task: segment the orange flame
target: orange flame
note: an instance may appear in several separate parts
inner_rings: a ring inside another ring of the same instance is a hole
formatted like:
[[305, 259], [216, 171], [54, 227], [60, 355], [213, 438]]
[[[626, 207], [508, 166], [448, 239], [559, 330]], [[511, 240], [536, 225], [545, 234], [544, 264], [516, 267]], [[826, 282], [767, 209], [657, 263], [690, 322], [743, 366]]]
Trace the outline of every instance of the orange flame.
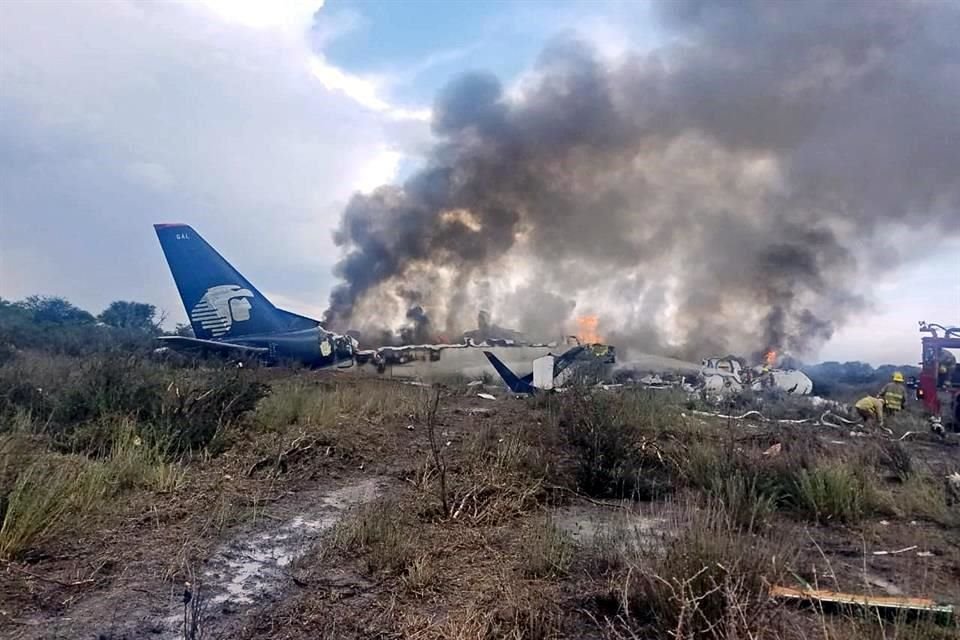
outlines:
[[777, 351], [773, 349], [769, 349], [764, 356], [764, 363], [769, 367], [773, 367], [777, 360]]
[[581, 342], [590, 344], [601, 343], [602, 339], [598, 332], [598, 316], [594, 315], [585, 315], [577, 318], [577, 337]]

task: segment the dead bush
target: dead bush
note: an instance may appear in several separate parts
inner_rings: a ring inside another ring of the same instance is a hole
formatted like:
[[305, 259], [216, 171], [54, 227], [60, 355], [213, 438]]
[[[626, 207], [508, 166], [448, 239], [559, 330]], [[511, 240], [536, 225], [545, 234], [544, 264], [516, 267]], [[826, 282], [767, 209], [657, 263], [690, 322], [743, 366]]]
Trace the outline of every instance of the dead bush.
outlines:
[[745, 533], [734, 523], [721, 505], [713, 504], [702, 510], [688, 505], [681, 511], [675, 530], [645, 545], [640, 554], [624, 557], [626, 568], [614, 582], [614, 596], [621, 606], [621, 617], [631, 629], [657, 637], [678, 639], [748, 637], [762, 637], [774, 612], [774, 606], [768, 595], [769, 585], [779, 581], [787, 572], [786, 562], [793, 552], [783, 548], [774, 548], [763, 539]]
[[875, 448], [869, 454], [867, 459], [878, 472], [885, 472], [902, 482], [907, 480], [913, 472], [912, 458], [908, 450], [898, 441], [880, 441]]
[[931, 521], [946, 526], [957, 526], [960, 522], [960, 508], [948, 504], [947, 490], [944, 482], [926, 474], [914, 473], [901, 484], [892, 494], [893, 508], [903, 516]]
[[561, 529], [548, 517], [536, 523], [523, 539], [522, 551], [523, 555], [523, 569], [526, 576], [536, 578], [560, 578], [566, 576], [573, 560], [574, 552], [574, 545], [571, 537], [568, 533]]
[[430, 554], [420, 554], [410, 561], [401, 577], [401, 581], [408, 590], [414, 594], [422, 597], [437, 583], [439, 576], [439, 569], [431, 559]]
[[395, 501], [380, 499], [359, 507], [355, 513], [339, 522], [334, 528], [332, 534], [332, 544], [339, 550], [355, 554], [362, 554], [366, 563], [367, 570], [373, 573], [382, 571], [398, 575], [403, 573], [415, 558], [414, 540], [410, 537], [410, 529], [414, 524], [402, 511]]
[[593, 395], [578, 389], [571, 392], [563, 407], [560, 419], [560, 425], [575, 454], [575, 477], [578, 490], [593, 496], [641, 499], [645, 500], [664, 495], [670, 491], [672, 471], [669, 467], [669, 460], [663, 456], [657, 445], [653, 425], [643, 419], [662, 415], [652, 409], [645, 417], [641, 409], [646, 406], [639, 396], [631, 396], [629, 400], [617, 395]]
[[555, 640], [571, 636], [562, 634], [563, 613], [548, 595], [529, 583], [519, 582], [507, 572], [492, 576], [495, 588], [481, 594], [479, 598], [462, 606], [446, 610], [440, 617], [409, 616], [403, 620], [401, 626], [403, 637], [420, 638], [427, 640], [490, 640], [499, 639], [522, 640]]

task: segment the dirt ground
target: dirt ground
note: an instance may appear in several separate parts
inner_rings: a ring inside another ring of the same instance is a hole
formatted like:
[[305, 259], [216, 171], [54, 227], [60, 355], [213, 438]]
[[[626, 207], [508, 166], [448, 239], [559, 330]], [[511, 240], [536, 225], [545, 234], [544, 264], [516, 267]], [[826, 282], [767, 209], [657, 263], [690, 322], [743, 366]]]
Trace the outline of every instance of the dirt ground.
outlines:
[[[595, 541], [613, 520], [628, 524], [638, 535], [665, 545], [686, 525], [677, 516], [693, 499], [677, 487], [637, 500], [588, 497], [570, 477], [574, 462], [549, 427], [556, 418], [556, 406], [539, 398], [513, 398], [496, 388], [460, 387], [442, 395], [434, 424], [435, 457], [425, 415], [338, 416], [335, 425], [316, 430], [300, 424], [275, 432], [248, 431], [223, 455], [189, 461], [185, 483], [171, 493], [135, 492], [83, 526], [0, 566], [0, 636], [13, 639], [65, 638], [313, 638], [640, 638], [615, 593], [622, 583], [609, 572], [594, 570]], [[960, 536], [954, 520], [941, 522], [893, 510], [847, 524], [774, 513], [761, 536], [789, 547], [791, 584], [877, 595], [907, 595], [960, 605]], [[827, 455], [854, 457], [875, 447], [878, 437], [856, 437], [845, 431], [717, 421], [680, 412], [681, 430], [661, 432], [644, 447], [685, 447], [685, 432], [762, 452], [777, 444], [805, 440]], [[766, 630], [776, 637], [845, 638], [844, 624], [860, 625], [845, 617], [778, 604]], [[960, 469], [960, 449], [923, 435], [902, 441], [915, 467], [938, 479]], [[379, 395], [398, 383], [331, 373], [299, 372], [322, 393], [333, 384], [352, 393]], [[367, 528], [395, 518], [388, 533], [348, 532], [343, 525], [374, 504], [383, 511], [367, 512]], [[902, 626], [870, 622], [862, 637], [912, 637]], [[522, 443], [515, 471], [494, 474], [505, 445]], [[894, 497], [901, 489], [899, 480], [883, 472], [875, 478]], [[450, 504], [443, 510], [437, 456], [445, 469]], [[557, 554], [543, 539], [550, 526], [563, 533]], [[938, 627], [930, 637], [951, 637], [955, 630]], [[480, 390], [496, 393], [496, 401], [477, 397]], [[533, 563], [547, 548], [547, 565]], [[188, 623], [192, 616], [199, 620], [192, 636]]]

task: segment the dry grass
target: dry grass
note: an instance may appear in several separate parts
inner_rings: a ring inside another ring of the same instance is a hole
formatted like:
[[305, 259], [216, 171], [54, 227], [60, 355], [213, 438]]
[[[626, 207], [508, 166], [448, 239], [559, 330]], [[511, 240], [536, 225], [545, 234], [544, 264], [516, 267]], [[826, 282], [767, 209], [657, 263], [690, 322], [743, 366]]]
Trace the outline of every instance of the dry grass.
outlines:
[[[31, 453], [19, 452], [21, 459], [11, 462], [10, 457], [0, 452], [2, 476], [14, 479], [4, 499], [0, 529], [0, 557], [14, 556], [41, 542], [48, 536], [70, 527], [81, 527], [86, 517], [108, 506], [112, 498], [135, 489], [168, 492], [178, 489], [184, 481], [185, 471], [180, 464], [163, 459], [164, 446], [147, 440], [138, 435], [132, 422], [124, 420], [112, 429], [114, 438], [101, 459], [92, 459], [85, 456], [44, 451], [42, 442], [34, 442]], [[15, 439], [7, 438], [4, 446], [9, 446]]]
[[477, 599], [449, 608], [439, 615], [407, 615], [400, 620], [399, 629], [402, 637], [420, 640], [553, 640], [571, 636], [562, 634], [563, 612], [542, 592], [516, 579], [505, 571], [491, 577], [490, 583], [494, 588]]
[[634, 544], [622, 546], [621, 570], [611, 579], [613, 597], [620, 607], [619, 625], [644, 637], [658, 637], [679, 639], [744, 637], [755, 638], [763, 637], [766, 626], [774, 612], [774, 606], [768, 595], [769, 585], [780, 581], [786, 575], [793, 552], [787, 548], [774, 546], [761, 538], [744, 533], [719, 503], [702, 508], [689, 504], [679, 506], [674, 531], [655, 538], [633, 536]]
[[424, 597], [438, 582], [440, 570], [428, 552], [417, 556], [407, 564], [405, 571], [401, 576], [401, 581], [408, 591], [420, 597]]
[[956, 640], [958, 632], [956, 625], [944, 626], [927, 621], [910, 621], [903, 619], [888, 620], [876, 617], [838, 617], [821, 613], [819, 617], [819, 628], [816, 635], [811, 636], [809, 640]]
[[276, 430], [295, 425], [310, 428], [331, 428], [344, 419], [355, 420], [359, 418], [378, 423], [397, 417], [413, 418], [422, 404], [427, 391], [423, 388], [380, 380], [357, 380], [346, 382], [325, 383], [308, 377], [296, 377], [275, 382], [270, 395], [259, 402], [254, 418], [263, 429]]
[[952, 508], [947, 501], [947, 492], [943, 481], [925, 474], [913, 473], [893, 494], [892, 500], [895, 509], [899, 511], [904, 516], [923, 519], [943, 525], [953, 527], [960, 526], [960, 513], [956, 507]]
[[401, 510], [397, 502], [389, 500], [376, 500], [370, 503], [360, 506], [354, 514], [342, 520], [333, 528], [331, 540], [333, 546], [341, 551], [353, 554], [362, 554], [368, 571], [374, 573], [382, 571], [397, 575], [403, 574], [416, 559], [415, 538], [411, 537], [412, 520]]
[[561, 529], [550, 518], [545, 518], [536, 522], [529, 532], [524, 536], [521, 551], [523, 559], [523, 570], [526, 577], [539, 578], [562, 578], [568, 574], [574, 557], [575, 546], [570, 535]]
[[0, 531], [0, 557], [7, 558], [22, 552], [54, 530], [65, 525], [69, 513], [94, 500], [100, 489], [100, 483], [95, 476], [85, 471], [83, 462], [79, 460], [55, 460], [52, 456], [32, 463], [18, 475], [13, 488], [6, 498], [6, 507]]

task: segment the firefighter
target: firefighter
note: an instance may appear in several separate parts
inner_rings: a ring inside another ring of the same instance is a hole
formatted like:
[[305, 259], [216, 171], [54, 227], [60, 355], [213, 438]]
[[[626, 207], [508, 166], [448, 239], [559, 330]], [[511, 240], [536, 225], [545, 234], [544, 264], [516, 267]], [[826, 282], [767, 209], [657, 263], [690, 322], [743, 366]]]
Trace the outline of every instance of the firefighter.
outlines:
[[884, 428], [884, 401], [879, 398], [871, 396], [866, 396], [855, 403], [855, 409], [864, 422], [865, 427], [874, 422], [881, 428]]
[[884, 400], [884, 410], [887, 415], [895, 414], [901, 411], [904, 407], [906, 399], [906, 392], [903, 373], [897, 370], [892, 376], [892, 380], [885, 385], [876, 396]]
[[941, 349], [938, 358], [938, 379], [937, 384], [938, 388], [942, 388], [948, 385], [952, 382], [953, 373], [957, 366], [956, 359], [954, 355], [945, 349]]

